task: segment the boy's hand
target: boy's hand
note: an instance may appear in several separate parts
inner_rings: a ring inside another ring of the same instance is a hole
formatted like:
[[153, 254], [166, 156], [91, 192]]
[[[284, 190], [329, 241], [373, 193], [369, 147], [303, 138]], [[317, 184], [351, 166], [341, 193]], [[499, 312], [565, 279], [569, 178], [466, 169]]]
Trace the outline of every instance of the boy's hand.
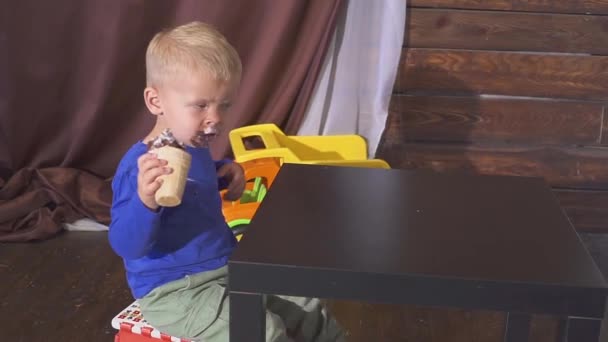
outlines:
[[160, 187], [162, 183], [162, 179], [157, 178], [162, 175], [171, 173], [172, 169], [166, 166], [168, 161], [157, 158], [156, 154], [152, 153], [146, 153], [138, 158], [138, 168], [139, 170], [137, 179], [138, 187], [137, 191], [140, 198], [146, 207], [153, 210], [157, 210], [159, 206], [156, 202], [155, 197], [154, 198], [156, 192]]
[[244, 191], [246, 182], [243, 168], [239, 164], [234, 162], [230, 162], [225, 164], [220, 167], [217, 173], [218, 178], [224, 177], [228, 180], [229, 184], [228, 183], [227, 191], [224, 196], [224, 199], [231, 201], [239, 200]]

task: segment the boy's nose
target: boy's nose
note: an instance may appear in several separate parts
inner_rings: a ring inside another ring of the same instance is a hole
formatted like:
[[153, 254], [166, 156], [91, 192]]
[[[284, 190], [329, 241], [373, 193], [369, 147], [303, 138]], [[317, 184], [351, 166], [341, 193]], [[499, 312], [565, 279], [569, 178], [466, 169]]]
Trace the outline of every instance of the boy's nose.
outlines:
[[219, 115], [218, 114], [217, 110], [210, 110], [203, 121], [203, 124], [204, 128], [209, 127], [211, 127], [219, 124], [221, 120]]
[[203, 123], [204, 127], [208, 127], [215, 126], [217, 123], [217, 121], [212, 119], [206, 119]]

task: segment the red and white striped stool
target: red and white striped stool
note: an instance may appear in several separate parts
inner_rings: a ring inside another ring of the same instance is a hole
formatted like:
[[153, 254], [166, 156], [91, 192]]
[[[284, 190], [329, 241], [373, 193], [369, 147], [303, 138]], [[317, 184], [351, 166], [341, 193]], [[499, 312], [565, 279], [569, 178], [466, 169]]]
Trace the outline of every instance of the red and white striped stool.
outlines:
[[153, 327], [146, 322], [142, 314], [138, 303], [135, 301], [112, 319], [112, 326], [119, 331], [115, 336], [114, 342], [156, 342], [160, 341], [175, 342], [195, 342], [188, 340], [175, 337], [163, 333]]

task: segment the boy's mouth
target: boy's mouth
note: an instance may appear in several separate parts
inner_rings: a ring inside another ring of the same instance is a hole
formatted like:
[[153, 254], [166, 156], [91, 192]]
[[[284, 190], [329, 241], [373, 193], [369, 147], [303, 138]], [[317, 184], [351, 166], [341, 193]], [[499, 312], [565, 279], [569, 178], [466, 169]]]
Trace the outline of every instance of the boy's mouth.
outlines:
[[204, 130], [200, 131], [199, 130], [191, 140], [192, 144], [196, 147], [208, 147], [209, 145], [215, 138], [218, 134], [219, 133], [217, 128], [215, 127], [206, 127]]

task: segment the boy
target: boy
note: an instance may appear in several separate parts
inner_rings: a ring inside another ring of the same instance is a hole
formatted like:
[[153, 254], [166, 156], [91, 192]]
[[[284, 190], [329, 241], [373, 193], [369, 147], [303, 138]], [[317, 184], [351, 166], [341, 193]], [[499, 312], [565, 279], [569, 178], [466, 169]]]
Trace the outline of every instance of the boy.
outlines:
[[[245, 186], [243, 171], [239, 165], [228, 161], [214, 162], [207, 148], [197, 146], [199, 134], [219, 125], [233, 99], [241, 77], [241, 63], [237, 53], [221, 34], [206, 24], [193, 22], [156, 35], [149, 44], [146, 55], [147, 86], [144, 91], [145, 104], [157, 120], [151, 132], [128, 151], [119, 164], [112, 185], [114, 193], [109, 234], [110, 243], [115, 252], [124, 259], [128, 283], [146, 318], [152, 325], [164, 332], [179, 337], [207, 341], [228, 341], [229, 300], [225, 291], [227, 283], [227, 261], [237, 243], [222, 215], [218, 186], [218, 176], [228, 181], [227, 199], [234, 200], [240, 198]], [[334, 320], [329, 317], [317, 299], [295, 298], [267, 296], [266, 335], [268, 341], [329, 341], [342, 340], [342, 335]], [[176, 139], [185, 145], [193, 159], [181, 205], [174, 207], [159, 207], [153, 196], [161, 185], [160, 175], [171, 173], [166, 162], [147, 152], [147, 143], [169, 127]]]

